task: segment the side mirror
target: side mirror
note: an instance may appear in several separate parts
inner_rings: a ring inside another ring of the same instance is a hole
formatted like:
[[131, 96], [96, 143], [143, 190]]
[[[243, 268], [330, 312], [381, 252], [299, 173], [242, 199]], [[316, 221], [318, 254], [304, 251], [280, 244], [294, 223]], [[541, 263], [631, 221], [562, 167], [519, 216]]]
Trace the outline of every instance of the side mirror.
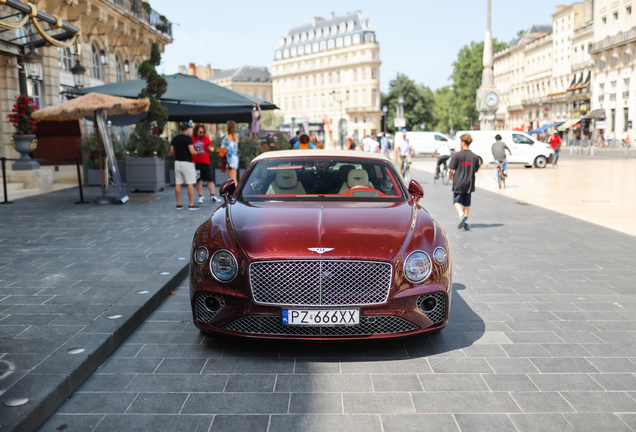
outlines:
[[224, 198], [227, 203], [233, 194], [236, 189], [236, 185], [233, 179], [227, 179], [221, 186], [220, 191], [220, 195]]
[[411, 181], [408, 188], [408, 192], [413, 196], [417, 198], [418, 200], [424, 197], [424, 191], [422, 187], [417, 181], [413, 180], [411, 180]]

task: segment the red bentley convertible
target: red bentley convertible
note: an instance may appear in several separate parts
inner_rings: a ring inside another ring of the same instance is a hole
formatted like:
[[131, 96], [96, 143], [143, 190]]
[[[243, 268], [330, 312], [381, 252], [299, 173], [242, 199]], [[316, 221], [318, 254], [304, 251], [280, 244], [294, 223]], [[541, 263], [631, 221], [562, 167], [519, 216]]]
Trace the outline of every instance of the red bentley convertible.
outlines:
[[190, 271], [190, 292], [194, 323], [201, 331], [252, 337], [331, 340], [338, 339], [364, 339], [403, 336], [441, 329], [447, 324], [451, 297], [451, 256], [445, 230], [418, 203], [425, 193], [416, 181], [405, 185], [392, 163], [384, 156], [362, 152], [301, 150], [264, 153], [253, 160], [237, 188], [230, 179], [220, 189], [225, 202], [197, 231], [193, 241]]

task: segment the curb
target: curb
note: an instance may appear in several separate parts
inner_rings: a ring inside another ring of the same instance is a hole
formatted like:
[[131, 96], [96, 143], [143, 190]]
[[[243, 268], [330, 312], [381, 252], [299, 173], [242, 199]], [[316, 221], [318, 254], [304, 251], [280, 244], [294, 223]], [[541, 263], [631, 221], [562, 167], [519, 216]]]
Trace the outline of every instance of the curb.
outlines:
[[[81, 386], [147, 318], [188, 275], [189, 263], [179, 266], [173, 266], [177, 256], [189, 257], [189, 247], [184, 253], [180, 252], [162, 264], [150, 277], [133, 288], [115, 304], [111, 306], [82, 331], [76, 335], [14, 385], [1, 397], [2, 401], [14, 398], [28, 397], [29, 401], [24, 406], [9, 408], [0, 403], [0, 427], [2, 431], [19, 432], [35, 432], [45, 424], [57, 411]], [[83, 353], [76, 355], [65, 354], [65, 350], [79, 347], [86, 349]], [[170, 271], [172, 277], [162, 285], [160, 285], [165, 276], [158, 275], [163, 271]], [[151, 297], [141, 297], [135, 292], [146, 289]], [[110, 320], [105, 317], [112, 314], [122, 315], [120, 319]]]

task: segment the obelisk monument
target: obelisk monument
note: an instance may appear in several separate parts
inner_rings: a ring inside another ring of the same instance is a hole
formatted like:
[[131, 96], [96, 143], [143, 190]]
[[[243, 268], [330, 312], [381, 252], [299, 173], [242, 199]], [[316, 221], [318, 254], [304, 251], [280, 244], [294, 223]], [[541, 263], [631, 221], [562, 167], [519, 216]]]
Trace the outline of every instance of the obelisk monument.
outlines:
[[491, 27], [491, 0], [488, 0], [487, 30], [485, 35], [483, 57], [483, 66], [482, 81], [481, 85], [477, 91], [476, 103], [479, 114], [480, 130], [496, 130], [496, 113], [499, 103], [499, 93], [494, 83], [493, 60], [493, 53]]

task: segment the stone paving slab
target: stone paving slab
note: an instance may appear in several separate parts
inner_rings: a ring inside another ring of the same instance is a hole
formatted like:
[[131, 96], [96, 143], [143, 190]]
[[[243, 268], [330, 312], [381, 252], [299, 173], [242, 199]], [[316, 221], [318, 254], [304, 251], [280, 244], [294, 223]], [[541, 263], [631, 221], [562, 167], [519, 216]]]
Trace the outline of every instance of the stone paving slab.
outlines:
[[[77, 187], [15, 201], [15, 205], [0, 205], [0, 402], [17, 397], [29, 397], [29, 402], [21, 407], [9, 408], [0, 403], [0, 426], [2, 431], [36, 431], [97, 369], [186, 276], [193, 232], [212, 212], [213, 207], [208, 202], [200, 212], [176, 211], [171, 188], [149, 200], [143, 195], [133, 195], [126, 205], [77, 205]], [[91, 201], [100, 193], [94, 188], [85, 188], [86, 200]], [[65, 350], [82, 347], [84, 352], [70, 356]], [[81, 427], [89, 427], [93, 419], [86, 418]], [[110, 315], [121, 315], [120, 319], [106, 319]]]
[[636, 238], [534, 206], [519, 205], [515, 200], [480, 190], [474, 195], [469, 231], [458, 231], [449, 186], [433, 185], [431, 175], [416, 171], [426, 190], [424, 204], [448, 230], [453, 252], [454, 276], [451, 321], [439, 334], [389, 341], [337, 343], [304, 343], [234, 339], [201, 334], [191, 323], [186, 280], [179, 287], [46, 424], [40, 431], [191, 430], [218, 431], [400, 431], [517, 431], [636, 431], [636, 289], [634, 285]]

